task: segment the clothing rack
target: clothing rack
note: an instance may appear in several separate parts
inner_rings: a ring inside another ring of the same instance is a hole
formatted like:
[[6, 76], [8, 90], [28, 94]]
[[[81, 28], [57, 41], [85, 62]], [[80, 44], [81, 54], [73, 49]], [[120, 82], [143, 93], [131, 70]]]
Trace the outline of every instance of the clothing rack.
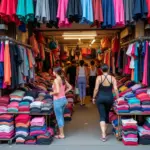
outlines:
[[139, 41], [142, 42], [144, 40], [150, 40], [150, 37], [148, 36], [142, 36], [144, 37], [139, 37], [129, 41], [122, 44], [120, 45], [122, 46], [120, 47], [125, 46], [132, 43]]
[[7, 36], [0, 36], [0, 40], [8, 40], [13, 42], [19, 45], [26, 46], [24, 47], [32, 48], [32, 46], [27, 44], [25, 44], [14, 39]]

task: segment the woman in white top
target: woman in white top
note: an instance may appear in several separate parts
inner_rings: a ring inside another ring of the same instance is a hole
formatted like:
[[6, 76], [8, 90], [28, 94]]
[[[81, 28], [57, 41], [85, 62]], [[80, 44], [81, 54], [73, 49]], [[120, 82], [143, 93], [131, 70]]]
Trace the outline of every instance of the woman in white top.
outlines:
[[90, 91], [89, 89], [90, 93], [91, 99], [93, 96], [93, 94], [95, 86], [97, 74], [97, 69], [95, 65], [95, 61], [94, 63], [93, 59], [90, 63], [91, 67], [90, 65], [89, 74], [89, 85]]
[[86, 67], [84, 65], [84, 60], [80, 60], [79, 67], [77, 69], [77, 73], [76, 71], [77, 75], [76, 76], [77, 78], [79, 91], [80, 101], [81, 102], [80, 105], [83, 106], [85, 105], [86, 89], [86, 85], [88, 84], [88, 73]]

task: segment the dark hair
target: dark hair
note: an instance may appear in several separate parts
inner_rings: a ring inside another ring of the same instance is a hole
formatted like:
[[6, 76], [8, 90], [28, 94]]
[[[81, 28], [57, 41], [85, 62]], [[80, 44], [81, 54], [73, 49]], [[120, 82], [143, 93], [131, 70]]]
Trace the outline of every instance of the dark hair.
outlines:
[[109, 68], [107, 64], [103, 64], [101, 67], [102, 71], [104, 72], [108, 72]]
[[80, 66], [83, 66], [84, 64], [84, 60], [80, 60]]
[[92, 66], [95, 65], [95, 61], [92, 60], [90, 63]]
[[56, 67], [52, 69], [54, 70], [53, 71], [59, 75], [62, 80], [63, 85], [65, 85], [65, 77], [61, 67]]
[[76, 61], [74, 60], [71, 61], [72, 64], [76, 64]]

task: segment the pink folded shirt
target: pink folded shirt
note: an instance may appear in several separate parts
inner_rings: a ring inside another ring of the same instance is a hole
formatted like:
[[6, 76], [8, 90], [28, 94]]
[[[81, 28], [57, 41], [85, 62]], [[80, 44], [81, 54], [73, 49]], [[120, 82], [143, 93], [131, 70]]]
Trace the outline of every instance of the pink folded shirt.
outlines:
[[31, 133], [30, 131], [30, 136], [38, 135], [45, 134], [45, 131], [32, 131]]
[[43, 126], [45, 123], [45, 118], [43, 117], [37, 117], [33, 119], [32, 118], [31, 125], [32, 126]]

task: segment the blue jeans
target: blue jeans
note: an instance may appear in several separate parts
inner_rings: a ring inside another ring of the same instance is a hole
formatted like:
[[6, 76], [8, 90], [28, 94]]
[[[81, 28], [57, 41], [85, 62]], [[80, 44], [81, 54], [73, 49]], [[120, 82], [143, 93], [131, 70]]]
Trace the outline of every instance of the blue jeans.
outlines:
[[78, 85], [79, 91], [79, 95], [81, 99], [85, 97], [86, 95], [86, 78], [84, 77], [78, 77]]
[[67, 106], [67, 101], [66, 97], [64, 97], [53, 101], [54, 106], [54, 110], [56, 118], [58, 125], [59, 128], [64, 127], [64, 111], [66, 104]]

